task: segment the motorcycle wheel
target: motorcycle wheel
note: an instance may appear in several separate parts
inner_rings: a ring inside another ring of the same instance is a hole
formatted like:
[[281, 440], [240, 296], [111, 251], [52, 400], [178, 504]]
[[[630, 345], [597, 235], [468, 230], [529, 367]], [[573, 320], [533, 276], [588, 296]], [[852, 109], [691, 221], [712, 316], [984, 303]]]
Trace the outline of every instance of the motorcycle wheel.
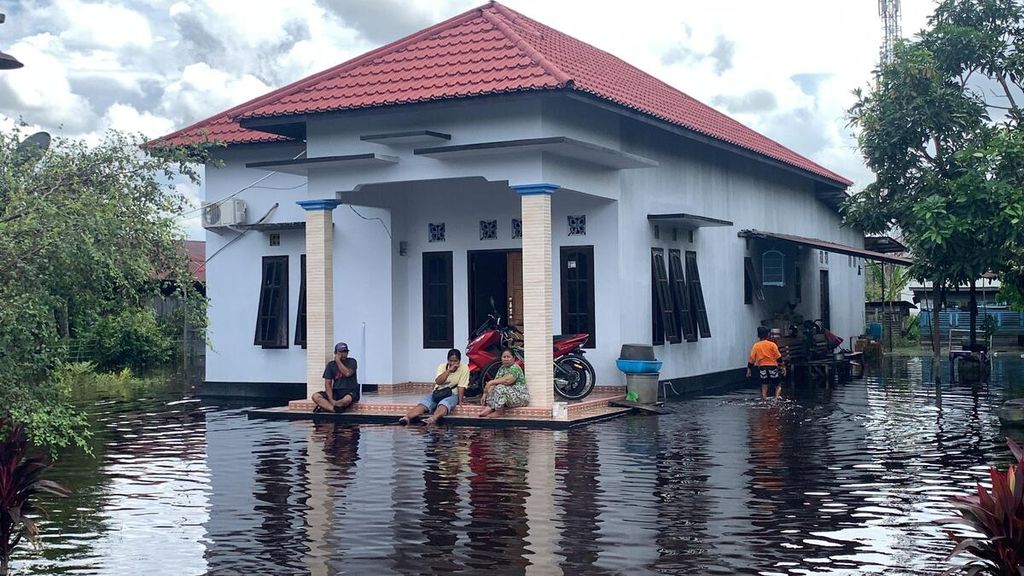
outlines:
[[568, 400], [576, 400], [584, 398], [592, 392], [596, 382], [596, 375], [593, 367], [584, 357], [575, 355], [567, 355], [555, 361], [554, 372], [555, 381], [554, 389], [557, 394]]
[[479, 371], [472, 375], [470, 383], [465, 394], [466, 397], [479, 397], [483, 392], [485, 383], [495, 378], [498, 370], [501, 366], [500, 360], [494, 361], [481, 371]]

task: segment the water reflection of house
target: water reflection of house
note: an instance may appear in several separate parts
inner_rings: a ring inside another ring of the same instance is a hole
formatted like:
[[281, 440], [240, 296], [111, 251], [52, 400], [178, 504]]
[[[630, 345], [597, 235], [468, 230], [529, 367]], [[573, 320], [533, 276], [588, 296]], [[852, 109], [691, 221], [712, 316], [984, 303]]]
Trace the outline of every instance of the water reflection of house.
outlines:
[[[225, 141], [206, 173], [207, 240], [221, 255], [208, 270], [212, 349], [207, 365], [205, 391], [259, 389], [298, 397], [321, 387], [320, 374], [335, 339], [348, 341], [360, 363], [361, 379], [370, 384], [416, 381], [444, 348], [459, 347], [492, 310], [525, 324], [527, 356], [550, 354], [551, 331], [587, 332], [598, 384], [621, 384], [614, 362], [623, 342], [653, 342], [664, 365], [661, 377], [718, 383], [737, 374], [758, 324], [784, 311], [821, 319], [840, 335], [859, 334], [863, 326], [863, 282], [858, 263], [880, 255], [863, 249], [863, 234], [843, 226], [838, 210], [850, 181], [606, 53], [495, 3], [489, 3], [164, 137], [171, 144]], [[551, 403], [550, 364], [526, 369], [532, 398], [538, 406]]]

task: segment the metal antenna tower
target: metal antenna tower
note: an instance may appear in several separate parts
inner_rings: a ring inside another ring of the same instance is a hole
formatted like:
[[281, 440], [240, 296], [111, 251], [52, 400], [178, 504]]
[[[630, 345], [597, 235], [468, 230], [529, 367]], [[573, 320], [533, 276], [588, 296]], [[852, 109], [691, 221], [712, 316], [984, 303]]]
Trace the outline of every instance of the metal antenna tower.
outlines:
[[882, 43], [880, 51], [880, 65], [888, 64], [891, 61], [893, 48], [897, 40], [902, 37], [901, 28], [901, 15], [900, 0], [878, 0], [879, 4], [879, 15], [882, 21], [883, 32], [882, 37]]

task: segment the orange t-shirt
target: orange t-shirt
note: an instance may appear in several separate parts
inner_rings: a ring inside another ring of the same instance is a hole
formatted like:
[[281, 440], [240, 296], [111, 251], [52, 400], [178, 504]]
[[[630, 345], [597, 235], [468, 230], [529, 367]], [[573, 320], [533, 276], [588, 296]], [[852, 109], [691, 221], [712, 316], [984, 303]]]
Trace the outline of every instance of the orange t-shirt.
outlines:
[[780, 352], [776, 344], [772, 340], [760, 340], [753, 345], [750, 354], [748, 362], [756, 366], [778, 366], [778, 362], [781, 356]]

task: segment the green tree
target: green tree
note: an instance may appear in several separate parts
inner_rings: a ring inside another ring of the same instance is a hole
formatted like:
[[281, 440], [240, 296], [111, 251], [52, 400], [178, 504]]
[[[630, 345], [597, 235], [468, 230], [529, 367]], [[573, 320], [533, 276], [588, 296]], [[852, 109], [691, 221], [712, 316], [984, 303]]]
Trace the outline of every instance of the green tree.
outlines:
[[[1017, 255], [1021, 239], [1019, 222], [1024, 212], [1019, 125], [1022, 118], [1016, 100], [1020, 97], [1024, 65], [1021, 51], [1024, 8], [1014, 0], [942, 0], [929, 20], [929, 26], [915, 40], [897, 45], [892, 61], [879, 66], [875, 85], [868, 93], [856, 92], [858, 100], [850, 112], [851, 124], [858, 128], [858, 143], [868, 165], [876, 174], [876, 181], [851, 198], [844, 207], [846, 221], [875, 234], [897, 227], [914, 254], [913, 277], [933, 280], [937, 302], [943, 287], [969, 283], [974, 303], [974, 281], [988, 270], [1006, 277], [1014, 270], [1010, 255]], [[938, 322], [933, 322], [933, 352], [938, 357]], [[971, 306], [972, 343], [975, 337], [976, 306]]]
[[26, 155], [20, 131], [0, 132], [0, 327], [0, 417], [9, 422], [26, 422], [32, 440], [53, 450], [72, 444], [84, 447], [88, 432], [86, 420], [70, 403], [70, 386], [50, 378], [52, 371], [65, 359], [68, 340], [120, 322], [134, 329], [145, 329], [145, 314], [157, 287], [153, 280], [154, 271], [163, 271], [182, 281], [187, 277], [187, 261], [179, 247], [184, 235], [174, 217], [183, 210], [184, 198], [173, 187], [182, 178], [198, 182], [192, 161], [202, 161], [202, 151], [178, 149], [143, 150], [141, 137], [110, 132], [96, 145], [72, 139], [56, 139], [39, 160]]

